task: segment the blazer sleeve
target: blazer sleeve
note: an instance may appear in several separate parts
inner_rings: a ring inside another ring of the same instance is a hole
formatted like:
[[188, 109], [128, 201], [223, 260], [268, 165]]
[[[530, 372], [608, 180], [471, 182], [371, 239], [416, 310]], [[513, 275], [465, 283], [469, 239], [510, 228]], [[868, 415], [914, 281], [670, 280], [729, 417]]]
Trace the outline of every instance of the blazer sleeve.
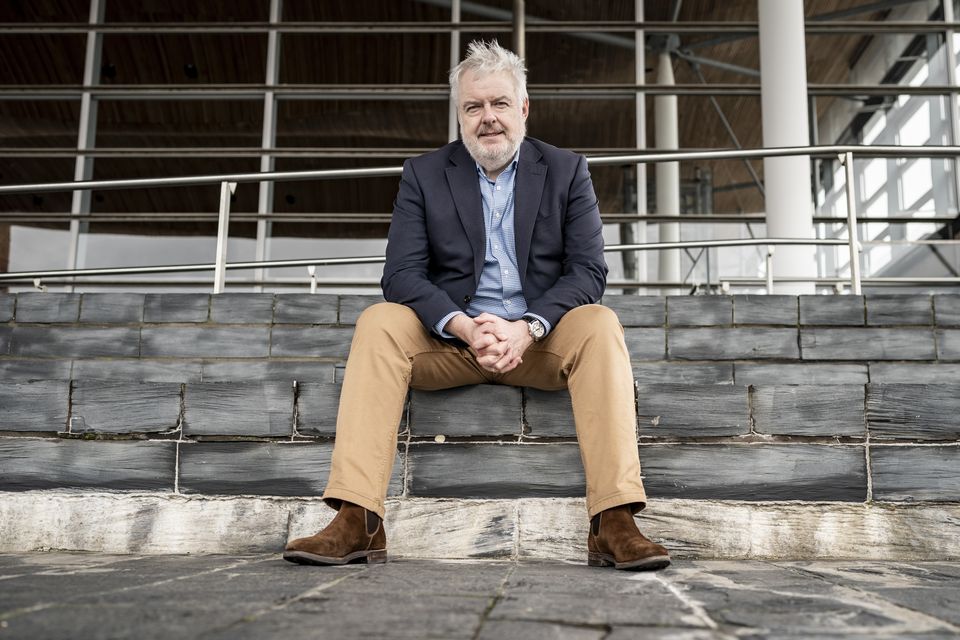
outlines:
[[595, 194], [585, 158], [580, 155], [567, 196], [567, 204], [564, 225], [562, 276], [537, 299], [528, 300], [528, 310], [543, 317], [555, 326], [566, 312], [579, 306], [598, 302], [602, 296], [605, 288], [608, 268], [604, 259], [604, 244], [598, 200]]
[[381, 284], [386, 301], [407, 305], [415, 311], [423, 324], [430, 330], [445, 316], [460, 309], [445, 291], [429, 280], [430, 252], [423, 191], [412, 162], [408, 160], [404, 162], [401, 180], [388, 233], [385, 264]]

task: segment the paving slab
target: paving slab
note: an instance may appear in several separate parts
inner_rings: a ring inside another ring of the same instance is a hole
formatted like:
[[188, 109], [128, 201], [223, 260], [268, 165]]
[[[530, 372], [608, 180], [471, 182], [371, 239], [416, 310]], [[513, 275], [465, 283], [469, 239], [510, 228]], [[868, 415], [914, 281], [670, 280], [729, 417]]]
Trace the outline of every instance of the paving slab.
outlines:
[[658, 573], [631, 573], [556, 562], [392, 560], [386, 564], [314, 568], [284, 563], [277, 554], [226, 556], [121, 556], [101, 554], [34, 553], [0, 556], [0, 634], [4, 638], [317, 638], [506, 638], [584, 640], [642, 638], [686, 640], [745, 638], [953, 638], [960, 632], [959, 562], [844, 562], [680, 561]]

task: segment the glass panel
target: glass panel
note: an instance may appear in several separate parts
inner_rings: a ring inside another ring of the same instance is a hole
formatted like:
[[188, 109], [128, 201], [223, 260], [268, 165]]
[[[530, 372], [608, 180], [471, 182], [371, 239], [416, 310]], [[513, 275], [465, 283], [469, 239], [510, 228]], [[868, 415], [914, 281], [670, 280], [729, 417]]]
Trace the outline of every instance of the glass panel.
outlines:
[[97, 112], [97, 149], [119, 147], [123, 148], [178, 147], [237, 147], [260, 148], [262, 143], [263, 101], [199, 100], [100, 100]]
[[263, 84], [265, 78], [267, 38], [265, 34], [238, 35], [196, 34], [108, 34], [103, 36], [101, 78], [102, 84], [137, 84], [242, 83]]
[[6, 34], [0, 40], [0, 59], [7, 62], [0, 66], [0, 84], [25, 85], [60, 84], [80, 85], [83, 81], [83, 70], [86, 36], [81, 34], [69, 34], [65, 35], [53, 34]]

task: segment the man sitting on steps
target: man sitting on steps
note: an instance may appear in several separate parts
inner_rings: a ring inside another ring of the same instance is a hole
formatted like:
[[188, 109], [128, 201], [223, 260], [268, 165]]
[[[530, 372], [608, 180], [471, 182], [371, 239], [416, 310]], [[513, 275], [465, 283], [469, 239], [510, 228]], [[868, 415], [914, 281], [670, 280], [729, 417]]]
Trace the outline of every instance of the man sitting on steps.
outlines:
[[322, 499], [339, 513], [321, 533], [289, 542], [283, 558], [296, 563], [322, 565], [385, 561], [384, 504], [396, 450], [398, 428], [408, 388], [431, 390], [485, 383], [532, 387], [546, 390], [569, 389], [585, 475], [589, 518], [588, 564], [626, 569], [660, 569], [670, 564], [667, 550], [642, 536], [632, 516], [646, 505], [636, 441], [633, 375], [619, 320], [612, 310], [596, 304], [604, 291], [607, 272], [598, 203], [584, 157], [525, 136], [529, 105], [522, 59], [495, 43], [471, 42], [467, 57], [450, 72], [451, 95], [455, 97], [462, 139], [405, 163], [390, 227], [382, 285], [386, 302], [369, 307], [358, 319], [343, 383], [330, 476]]

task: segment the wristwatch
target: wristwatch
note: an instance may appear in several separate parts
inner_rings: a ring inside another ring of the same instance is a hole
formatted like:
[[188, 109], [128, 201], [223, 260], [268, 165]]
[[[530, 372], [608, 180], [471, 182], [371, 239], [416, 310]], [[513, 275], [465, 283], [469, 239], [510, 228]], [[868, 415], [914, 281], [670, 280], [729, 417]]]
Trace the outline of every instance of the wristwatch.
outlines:
[[546, 329], [542, 321], [536, 318], [528, 316], [522, 318], [527, 322], [529, 334], [535, 343], [543, 339], [546, 333]]

